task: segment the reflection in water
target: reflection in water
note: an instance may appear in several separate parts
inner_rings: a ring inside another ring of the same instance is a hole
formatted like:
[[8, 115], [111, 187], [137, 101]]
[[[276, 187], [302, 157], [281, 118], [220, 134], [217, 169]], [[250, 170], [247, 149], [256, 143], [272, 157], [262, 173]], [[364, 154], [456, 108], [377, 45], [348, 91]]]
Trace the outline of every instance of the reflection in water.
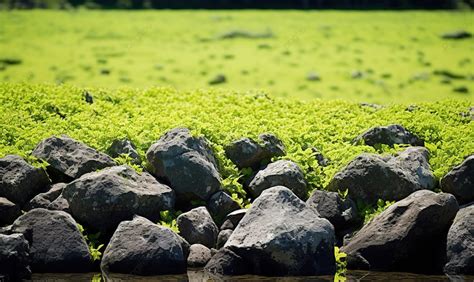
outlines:
[[[302, 282], [311, 281], [344, 281], [342, 277], [325, 276], [295, 277], [271, 277], [253, 276], [249, 275], [245, 276], [225, 277], [213, 276], [201, 270], [188, 270], [187, 274], [177, 275], [147, 276], [137, 276], [121, 274], [101, 274], [97, 273], [65, 274], [34, 274], [31, 281], [60, 282], [73, 282], [92, 281], [97, 282], [106, 280], [109, 281], [171, 281], [175, 282], [186, 281], [196, 282], [215, 281], [272, 281], [287, 282], [298, 281]], [[351, 271], [347, 271], [345, 281], [402, 281], [406, 282], [419, 281], [457, 281], [461, 282], [474, 281], [474, 276], [447, 276], [439, 275], [439, 276], [392, 272]]]

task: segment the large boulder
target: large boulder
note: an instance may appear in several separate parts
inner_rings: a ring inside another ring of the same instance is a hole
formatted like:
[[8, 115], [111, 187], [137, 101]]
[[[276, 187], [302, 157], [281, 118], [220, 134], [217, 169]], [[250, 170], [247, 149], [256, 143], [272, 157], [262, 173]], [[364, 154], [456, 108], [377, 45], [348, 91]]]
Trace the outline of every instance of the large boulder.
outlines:
[[26, 205], [26, 210], [30, 210], [36, 208], [48, 208], [49, 205], [61, 195], [62, 191], [66, 185], [65, 183], [59, 183], [52, 185], [48, 191], [37, 195]]
[[64, 189], [62, 195], [69, 204], [69, 208], [73, 216], [81, 222], [97, 230], [107, 233], [112, 232], [121, 221], [131, 219], [136, 214], [158, 221], [160, 211], [172, 209], [174, 207], [175, 197], [173, 190], [167, 186], [158, 182], [154, 177], [145, 172], [139, 174], [130, 167], [124, 165], [112, 167], [96, 172], [89, 173], [70, 183]]
[[208, 209], [219, 225], [223, 220], [227, 214], [236, 210], [240, 209], [240, 205], [229, 195], [223, 191], [218, 191], [209, 198], [207, 205]]
[[395, 156], [384, 156], [364, 153], [358, 156], [353, 160], [343, 169], [335, 175], [328, 185], [327, 190], [336, 192], [348, 189], [348, 193], [351, 198], [369, 204], [374, 204], [380, 199], [394, 201], [401, 200], [417, 190], [426, 189], [433, 190], [436, 184], [436, 180], [430, 168], [428, 161], [428, 150], [422, 147], [411, 147]]
[[438, 194], [428, 190], [422, 190], [413, 193], [406, 198], [390, 206], [361, 229], [342, 249], [348, 256], [348, 269], [366, 269], [388, 271], [416, 272], [420, 273], [441, 271], [442, 265], [441, 259], [448, 230], [458, 210], [458, 203], [452, 194], [442, 193]]
[[0, 197], [0, 226], [8, 225], [14, 222], [14, 220], [20, 216], [21, 215], [21, 211], [19, 207], [15, 204], [7, 199], [2, 197]]
[[211, 195], [221, 189], [221, 178], [219, 174], [217, 162], [208, 143], [204, 138], [192, 136], [190, 130], [183, 128], [177, 128], [167, 132], [155, 143], [149, 148], [146, 154], [152, 173], [156, 176], [165, 180], [175, 191], [179, 201], [200, 200], [208, 200]]
[[112, 237], [103, 255], [101, 267], [104, 272], [111, 272], [142, 275], [182, 274], [186, 272], [186, 257], [188, 253], [189, 244], [174, 232], [168, 228], [155, 224], [147, 219], [136, 215], [131, 221], [125, 221], [121, 222]]
[[461, 205], [464, 204], [469, 203], [474, 201], [474, 155], [471, 155], [464, 160], [459, 166], [455, 167], [447, 174], [440, 180], [441, 188], [445, 192], [453, 194]]
[[40, 142], [33, 151], [32, 154], [36, 157], [45, 161], [49, 164], [48, 168], [48, 172], [55, 182], [69, 182], [70, 180], [78, 178], [84, 174], [115, 165], [115, 162], [108, 156], [90, 147], [67, 136], [64, 135], [60, 137], [52, 136]]
[[242, 138], [231, 143], [224, 148], [227, 157], [240, 169], [249, 167], [257, 170], [262, 163], [270, 161], [272, 157], [283, 156], [286, 154], [284, 144], [275, 135], [268, 133], [259, 135], [259, 143], [250, 138]]
[[[295, 275], [327, 275], [335, 273], [334, 242], [334, 229], [328, 220], [321, 218], [316, 210], [308, 206], [289, 189], [280, 185], [266, 190], [256, 199], [223, 248], [211, 260], [205, 269], [225, 275], [242, 274], [243, 269], [248, 274], [274, 276]], [[231, 265], [227, 267], [228, 261], [235, 261], [237, 264], [234, 271]]]
[[32, 261], [31, 266], [33, 272], [87, 272], [92, 270], [92, 262], [87, 243], [79, 230], [76, 222], [69, 214], [59, 211], [52, 211], [40, 208], [32, 210], [18, 218], [13, 224], [12, 229], [12, 233], [22, 233], [30, 243], [30, 253]]
[[253, 178], [248, 185], [249, 190], [251, 195], [256, 198], [266, 189], [276, 186], [285, 186], [291, 190], [301, 199], [307, 199], [307, 185], [304, 176], [304, 174], [300, 167], [294, 162], [287, 160], [281, 160], [271, 163], [265, 168], [257, 172], [257, 173]]
[[127, 155], [131, 159], [134, 164], [141, 164], [141, 158], [134, 143], [131, 141], [127, 139], [115, 139], [107, 151], [108, 153], [111, 157], [116, 158], [120, 156], [121, 155]]
[[191, 210], [178, 216], [177, 221], [177, 225], [181, 236], [185, 239], [191, 244], [201, 244], [209, 248], [213, 248], [216, 244], [217, 238], [219, 231], [211, 216], [205, 207], [199, 207]]
[[455, 274], [474, 275], [474, 202], [469, 205], [461, 208], [457, 214], [452, 225], [449, 230], [447, 238], [447, 262], [444, 268], [444, 271], [449, 274]]
[[47, 188], [50, 183], [48, 176], [44, 170], [40, 168], [37, 168], [29, 164], [21, 157], [14, 155], [8, 155], [0, 159], [0, 197], [4, 197], [17, 204], [22, 206], [39, 193], [43, 192]]
[[[31, 260], [29, 254], [29, 247], [28, 243], [22, 234], [14, 234], [8, 235], [0, 234], [0, 280], [5, 281], [20, 281], [31, 278], [31, 271], [29, 265]], [[2, 279], [2, 275], [4, 275], [5, 280]]]
[[415, 146], [424, 146], [424, 141], [412, 133], [407, 130], [401, 125], [393, 124], [395, 125], [384, 126], [380, 126], [372, 128], [364, 132], [360, 135], [354, 139], [354, 143], [359, 144], [363, 142], [365, 145], [374, 146], [381, 144], [385, 144], [390, 146], [394, 146], [396, 144], [409, 144]]
[[193, 244], [192, 246], [191, 244], [189, 251], [189, 255], [187, 259], [187, 265], [190, 267], [204, 267], [211, 258], [212, 257], [211, 250], [207, 247], [201, 244]]

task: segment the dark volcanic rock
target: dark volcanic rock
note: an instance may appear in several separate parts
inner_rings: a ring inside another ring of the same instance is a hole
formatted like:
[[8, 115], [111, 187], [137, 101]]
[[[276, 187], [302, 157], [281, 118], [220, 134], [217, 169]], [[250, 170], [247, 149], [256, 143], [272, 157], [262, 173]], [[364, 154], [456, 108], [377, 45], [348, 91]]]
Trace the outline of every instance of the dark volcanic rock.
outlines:
[[248, 209], [239, 209], [228, 214], [226, 217], [224, 222], [221, 226], [220, 230], [229, 229], [234, 230], [237, 226], [240, 221], [245, 215]]
[[193, 137], [188, 129], [182, 128], [177, 128], [167, 132], [155, 143], [149, 148], [146, 155], [153, 174], [166, 180], [174, 190], [179, 200], [185, 201], [194, 200], [208, 200], [211, 195], [221, 189], [221, 178], [218, 172], [218, 166], [208, 142], [203, 138]]
[[47, 209], [52, 210], [65, 211], [63, 212], [71, 213], [68, 201], [64, 198], [62, 194], [47, 206]]
[[84, 174], [115, 165], [115, 163], [110, 157], [91, 148], [82, 143], [63, 135], [64, 136], [58, 137], [54, 136], [41, 141], [31, 153], [37, 158], [42, 159], [49, 163], [48, 172], [53, 179], [60, 182], [69, 182], [70, 180], [78, 178]]
[[128, 155], [132, 160], [134, 164], [141, 164], [141, 158], [136, 149], [136, 147], [133, 142], [127, 139], [116, 139], [108, 149], [107, 151], [111, 157], [116, 158], [123, 154]]
[[50, 189], [47, 192], [38, 194], [27, 204], [26, 209], [26, 210], [30, 210], [36, 208], [48, 208], [48, 207], [51, 203], [52, 202], [61, 195], [62, 191], [66, 185], [65, 183], [59, 183], [52, 185]]
[[19, 207], [15, 204], [7, 199], [2, 197], [0, 197], [0, 226], [8, 225], [9, 224], [13, 223], [15, 219], [19, 217], [21, 215], [21, 211]]
[[130, 219], [136, 214], [155, 220], [159, 219], [159, 211], [168, 210], [174, 208], [175, 196], [173, 190], [167, 186], [159, 183], [156, 179], [146, 172], [139, 174], [127, 166], [117, 166], [104, 169], [101, 171], [89, 173], [74, 181], [67, 185], [64, 189], [62, 195], [68, 202], [72, 215], [80, 221], [100, 231], [107, 233], [112, 232], [121, 221]]
[[[21, 281], [24, 279], [31, 279], [31, 271], [29, 265], [30, 264], [29, 247], [28, 243], [22, 234], [18, 234], [6, 235], [0, 234], [0, 280], [5, 281]], [[3, 274], [6, 276], [6, 280], [1, 279]]]
[[442, 34], [441, 37], [444, 39], [451, 39], [456, 40], [463, 39], [467, 39], [472, 37], [472, 35], [470, 32], [463, 30], [456, 30], [458, 31], [453, 31]]
[[155, 224], [145, 218], [136, 215], [131, 221], [123, 221], [118, 227], [111, 239], [104, 253], [103, 258], [101, 263], [101, 267], [104, 272], [111, 272], [141, 275], [180, 274], [186, 272], [186, 256], [189, 244], [168, 228]]
[[44, 190], [50, 183], [50, 181], [45, 171], [40, 168], [33, 167], [20, 157], [15, 155], [8, 155], [0, 159], [0, 197], [4, 197], [21, 206], [28, 202], [33, 197]]
[[380, 126], [372, 128], [366, 131], [353, 140], [355, 144], [365, 143], [367, 145], [371, 146], [375, 146], [379, 144], [385, 144], [391, 146], [395, 144], [409, 144], [415, 146], [424, 146], [424, 141], [405, 129], [403, 126], [394, 124], [396, 125]]
[[474, 275], [474, 202], [469, 205], [461, 208], [457, 214], [452, 225], [449, 230], [447, 238], [447, 263], [444, 268], [445, 273], [454, 274]]
[[233, 200], [231, 196], [226, 193], [222, 191], [219, 191], [212, 195], [207, 204], [207, 206], [210, 212], [219, 224], [222, 222], [226, 215], [233, 211], [240, 209], [240, 205], [234, 200]]
[[251, 194], [255, 199], [266, 189], [276, 186], [285, 186], [291, 190], [301, 199], [307, 199], [307, 186], [303, 172], [296, 163], [286, 160], [281, 160], [271, 163], [264, 169], [260, 170], [250, 182], [248, 186]]
[[334, 228], [326, 219], [320, 218], [316, 210], [309, 207], [295, 195], [292, 191], [285, 187], [277, 186], [266, 190], [256, 199], [223, 248], [211, 260], [205, 268], [209, 271], [225, 275], [243, 274], [242, 272], [249, 274], [277, 276], [290, 275], [320, 275], [333, 274], [335, 270], [334, 247]]
[[182, 214], [178, 216], [177, 221], [177, 225], [181, 236], [185, 239], [191, 244], [200, 244], [204, 245], [209, 248], [213, 248], [215, 246], [219, 230], [218, 229], [211, 216], [205, 207], [199, 207], [187, 212]]
[[76, 222], [69, 214], [59, 211], [52, 211], [40, 208], [32, 210], [18, 218], [13, 224], [11, 232], [24, 234], [30, 244], [30, 253], [32, 261], [31, 267], [33, 272], [87, 272], [92, 270], [92, 265], [91, 258], [88, 247], [82, 235], [79, 230]]
[[211, 250], [205, 246], [201, 244], [194, 244], [190, 246], [189, 255], [187, 261], [187, 265], [190, 267], [204, 267], [211, 258], [212, 257]]
[[332, 191], [343, 191], [348, 189], [351, 199], [356, 199], [369, 204], [375, 204], [378, 199], [389, 200], [400, 200], [417, 190], [426, 189], [432, 190], [436, 185], [436, 181], [428, 162], [428, 150], [422, 147], [411, 147], [395, 156], [385, 156], [363, 153], [350, 162], [347, 166], [335, 175], [328, 185], [327, 190]]
[[445, 193], [438, 194], [427, 190], [422, 190], [413, 193], [406, 198], [392, 205], [376, 217], [359, 231], [341, 250], [348, 254], [348, 269], [370, 268], [372, 270], [430, 273], [441, 271], [441, 255], [448, 230], [458, 210], [457, 200], [452, 195]]
[[218, 235], [216, 246], [217, 249], [221, 249], [223, 247], [230, 237], [233, 231], [232, 229], [223, 229], [225, 230], [221, 230]]
[[460, 204], [465, 204], [474, 201], [474, 155], [471, 155], [464, 160], [459, 166], [455, 167], [447, 174], [441, 179], [441, 189], [445, 192], [453, 194], [456, 198]]

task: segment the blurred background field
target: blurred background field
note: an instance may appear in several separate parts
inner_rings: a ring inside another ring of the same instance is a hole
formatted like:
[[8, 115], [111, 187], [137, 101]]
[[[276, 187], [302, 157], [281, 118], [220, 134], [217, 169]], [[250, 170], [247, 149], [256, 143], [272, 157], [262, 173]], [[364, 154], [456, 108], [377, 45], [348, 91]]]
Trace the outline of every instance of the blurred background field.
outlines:
[[460, 99], [474, 101], [474, 39], [448, 40], [442, 38], [441, 34], [458, 30], [474, 31], [474, 16], [473, 12], [453, 11], [283, 11], [191, 11], [187, 10], [95, 11], [78, 9], [66, 11], [52, 10], [0, 11], [0, 82], [15, 82], [69, 84], [78, 86], [116, 88], [126, 86], [136, 88], [163, 86], [184, 90], [213, 87], [240, 91], [261, 90], [272, 95], [308, 100], [316, 98], [328, 99], [343, 99], [356, 102], [384, 103], [433, 101], [447, 99]]

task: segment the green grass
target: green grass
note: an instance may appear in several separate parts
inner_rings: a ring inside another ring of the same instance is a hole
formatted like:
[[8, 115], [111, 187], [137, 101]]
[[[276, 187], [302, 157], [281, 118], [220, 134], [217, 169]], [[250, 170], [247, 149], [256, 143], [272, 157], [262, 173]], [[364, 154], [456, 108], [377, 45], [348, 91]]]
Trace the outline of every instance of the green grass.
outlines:
[[[243, 92], [212, 90], [178, 91], [171, 88], [155, 88], [140, 90], [129, 88], [111, 90], [87, 88], [94, 98], [94, 104], [84, 102], [84, 88], [68, 86], [0, 83], [0, 157], [9, 154], [19, 154], [26, 157], [39, 141], [52, 135], [66, 134], [104, 152], [115, 138], [129, 137], [138, 147], [139, 153], [143, 156], [149, 146], [167, 130], [180, 126], [189, 127], [196, 135], [203, 135], [210, 140], [221, 165], [221, 173], [225, 179], [226, 189], [245, 199], [241, 188], [235, 181], [241, 174], [224, 154], [223, 146], [236, 139], [245, 136], [255, 138], [262, 132], [272, 132], [281, 138], [287, 147], [288, 154], [285, 158], [296, 161], [303, 169], [311, 189], [324, 187], [335, 173], [361, 152], [392, 153], [403, 148], [382, 148], [378, 151], [371, 147], [362, 145], [352, 145], [352, 139], [370, 127], [395, 123], [401, 124], [425, 140], [431, 155], [430, 163], [437, 177], [441, 177], [455, 165], [461, 162], [466, 155], [474, 153], [474, 122], [467, 113], [471, 105], [468, 101], [453, 100], [440, 102], [418, 103], [413, 111], [407, 111], [408, 102], [393, 104], [378, 110], [351, 102], [339, 100], [327, 101], [319, 100], [303, 101], [273, 97], [259, 91]], [[331, 161], [328, 167], [319, 167], [308, 146], [315, 146]]]
[[[20, 59], [21, 64], [0, 66], [0, 82], [35, 82], [68, 83], [84, 87], [100, 87], [115, 88], [124, 86], [141, 88], [159, 86], [173, 87], [181, 91], [210, 87], [208, 82], [219, 74], [224, 74], [228, 81], [215, 87], [245, 92], [252, 89], [263, 89], [275, 96], [294, 97], [309, 100], [315, 98], [385, 103], [396, 102], [408, 103], [442, 100], [448, 98], [474, 102], [474, 40], [448, 41], [440, 39], [439, 34], [458, 29], [473, 30], [474, 14], [470, 12], [390, 12], [280, 11], [79, 11], [26, 11], [0, 12], [0, 59]], [[219, 34], [239, 30], [256, 35], [272, 35], [274, 37], [219, 39]], [[432, 73], [437, 70], [445, 70], [462, 75], [465, 79], [447, 79]], [[321, 81], [307, 81], [307, 75], [312, 72], [320, 76]], [[350, 78], [353, 71], [361, 71], [364, 76], [360, 79]], [[452, 91], [462, 86], [467, 87], [469, 93], [465, 94]]]

